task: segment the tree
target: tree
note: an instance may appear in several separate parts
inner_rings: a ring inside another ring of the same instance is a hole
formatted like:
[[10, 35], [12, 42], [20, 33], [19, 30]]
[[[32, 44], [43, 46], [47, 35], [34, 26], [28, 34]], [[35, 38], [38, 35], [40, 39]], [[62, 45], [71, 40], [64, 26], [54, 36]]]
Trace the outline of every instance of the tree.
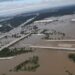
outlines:
[[36, 30], [39, 28], [35, 25], [34, 27], [33, 25], [33, 29]]

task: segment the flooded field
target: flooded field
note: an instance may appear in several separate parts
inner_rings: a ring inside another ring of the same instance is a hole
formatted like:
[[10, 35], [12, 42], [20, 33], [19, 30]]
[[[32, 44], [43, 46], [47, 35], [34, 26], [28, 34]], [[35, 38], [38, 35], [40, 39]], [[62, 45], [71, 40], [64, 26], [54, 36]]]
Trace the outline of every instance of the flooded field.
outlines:
[[[59, 50], [57, 50], [55, 49], [55, 50], [52, 50], [52, 49], [46, 49], [46, 48], [44, 48], [43, 49], [41, 48], [41, 49], [38, 49], [38, 48], [37, 49], [33, 47], [33, 50], [35, 50], [32, 52], [31, 53], [25, 53], [25, 54], [16, 55], [15, 57], [9, 60], [6, 59], [6, 60], [0, 59], [0, 75], [75, 75], [75, 63], [68, 58], [68, 55], [70, 52], [67, 51], [63, 51], [59, 49]], [[63, 48], [66, 47], [66, 48], [75, 48], [75, 42], [74, 41], [67, 41], [66, 43], [65, 41], [61, 41], [60, 42], [59, 41], [57, 42], [57, 41], [47, 41], [51, 39], [44, 39], [45, 35], [44, 33], [41, 33], [43, 30], [50, 30], [48, 32], [50, 34], [50, 36], [52, 39], [55, 40], [55, 39], [58, 40], [59, 37], [61, 38], [61, 40], [63, 39], [61, 37], [63, 36], [59, 35], [59, 34], [63, 34], [64, 33], [66, 36], [64, 37], [64, 39], [74, 39], [75, 38], [75, 34], [74, 33], [75, 33], [74, 31], [75, 31], [75, 22], [72, 22], [72, 18], [75, 18], [75, 15], [72, 15], [70, 16], [69, 14], [68, 16], [61, 16], [61, 17], [57, 17], [55, 19], [58, 19], [57, 20], [49, 23], [39, 23], [38, 24], [35, 22], [27, 26], [26, 28], [23, 28], [21, 29], [21, 26], [16, 29], [16, 28], [7, 34], [13, 34], [14, 33], [17, 34], [17, 35], [20, 34], [20, 36], [27, 35], [25, 33], [27, 33], [28, 34], [32, 32], [32, 34], [22, 39], [23, 39], [17, 42], [17, 43], [15, 43], [8, 48], [23, 48], [23, 47], [28, 47], [29, 48], [30, 46], [43, 46], [43, 47], [63, 47]], [[12, 69], [17, 65], [29, 59], [30, 57], [33, 57], [34, 55], [37, 55], [39, 57], [39, 64], [40, 64], [40, 67], [39, 68], [37, 68], [37, 70], [35, 72], [29, 72], [29, 71], [18, 71], [18, 72], [15, 72], [15, 71], [9, 71]], [[18, 38], [13, 38], [11, 36], [7, 38], [2, 38], [2, 40], [0, 40], [1, 41], [3, 42], [4, 46], [6, 43], [10, 42]], [[24, 34], [20, 34], [21, 33], [21, 31], [23, 29], [24, 32], [25, 32]], [[52, 18], [48, 18], [48, 19], [52, 19]], [[36, 33], [36, 32], [38, 32]], [[56, 38], [54, 39], [54, 38]], [[5, 43], [5, 42], [7, 42]], [[55, 33], [54, 33], [55, 32]], [[59, 34], [58, 34], [59, 33]], [[43, 35], [42, 35], [43, 34]], [[59, 35], [59, 36], [58, 36]], [[53, 38], [54, 37], [54, 38]]]
[[[75, 63], [71, 61], [68, 57], [68, 55], [69, 53], [64, 52], [60, 51], [62, 52], [56, 51], [54, 51], [46, 49], [37, 49], [32, 53], [24, 54], [17, 56], [14, 58], [10, 60], [0, 60], [0, 75], [4, 74], [7, 75], [68, 75], [67, 71], [68, 71], [74, 75], [75, 73]], [[18, 64], [28, 59], [28, 58], [34, 56], [32, 55], [37, 55], [39, 57], [39, 61], [40, 67], [35, 71], [37, 72], [31, 72], [25, 71], [21, 72], [23, 71], [19, 72], [10, 72], [9, 70], [13, 68]]]
[[62, 47], [75, 48], [75, 42], [73, 41], [53, 41], [42, 39], [44, 36], [44, 35], [33, 34], [27, 38], [23, 39], [16, 44], [16, 43], [13, 45], [9, 47], [12, 48], [18, 48], [23, 47], [36, 46], [41, 46], [54, 47]]
[[66, 35], [66, 39], [71, 38], [69, 39], [74, 39], [75, 35], [74, 36], [75, 25], [75, 21], [73, 21], [71, 20], [75, 18], [75, 15], [66, 15], [64, 16], [63, 16], [59, 17], [61, 16], [57, 17], [52, 17], [47, 20], [53, 20], [54, 19], [58, 21], [54, 21], [49, 23], [38, 23], [34, 22], [35, 26], [36, 25], [41, 29], [47, 29], [52, 30], [53, 29], [60, 32], [64, 32]]
[[16, 48], [14, 47], [18, 48], [28, 46], [32, 45], [36, 45], [37, 43], [41, 43], [41, 38], [44, 36], [40, 36], [36, 34], [34, 34], [32, 35], [27, 38], [23, 39], [16, 44], [13, 45], [9, 48]]

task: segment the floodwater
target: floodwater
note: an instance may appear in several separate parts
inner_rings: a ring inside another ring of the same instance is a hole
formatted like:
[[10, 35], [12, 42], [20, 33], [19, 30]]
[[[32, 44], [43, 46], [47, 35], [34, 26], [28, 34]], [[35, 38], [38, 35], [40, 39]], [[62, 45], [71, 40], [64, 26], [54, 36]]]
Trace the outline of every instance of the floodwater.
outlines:
[[[64, 52], [54, 51], [47, 49], [37, 49], [32, 53], [24, 54], [17, 56], [14, 58], [10, 60], [0, 60], [0, 75], [4, 74], [9, 75], [68, 75], [67, 71], [66, 73], [67, 70], [74, 75], [75, 75], [75, 63], [73, 62], [69, 59], [68, 58], [68, 54], [70, 53]], [[39, 57], [39, 61], [40, 67], [35, 71], [37, 72], [9, 72], [10, 69], [14, 68], [14, 66], [28, 59], [28, 58], [34, 56], [32, 55], [37, 55]]]
[[[60, 32], [64, 32], [65, 33], [67, 37], [64, 39], [68, 38], [69, 39], [74, 39], [75, 37], [75, 22], [72, 22], [72, 19], [75, 19], [75, 14], [73, 15], [69, 15], [58, 17], [54, 17], [54, 18], [59, 20], [54, 22], [48, 23], [36, 23], [38, 24], [34, 23], [41, 29], [47, 29], [52, 30], [53, 29]], [[48, 18], [51, 19], [52, 21], [52, 18]]]
[[16, 44], [16, 43], [9, 48], [17, 48], [26, 47], [32, 45], [36, 45], [37, 43], [41, 43], [40, 40], [41, 42], [41, 38], [44, 37], [36, 34], [33, 34], [27, 38], [23, 39]]
[[[2, 74], [9, 75], [70, 75], [67, 73], [73, 73], [71, 74], [75, 75], [75, 63], [68, 58], [68, 56], [69, 52], [59, 51], [53, 50], [53, 51], [49, 49], [38, 49], [36, 50], [32, 53], [22, 54], [14, 57], [13, 59], [9, 60], [0, 60], [0, 75], [4, 75]], [[69, 37], [69, 35], [73, 37], [71, 38], [75, 37], [74, 30], [75, 32], [75, 25], [74, 21], [72, 24], [70, 17], [68, 21], [68, 17], [67, 16], [67, 20], [64, 16], [65, 20], [66, 21], [62, 21], [62, 17], [61, 16], [61, 21], [54, 22], [46, 25], [40, 24], [36, 25], [40, 28], [38, 29], [55, 29], [56, 31], [60, 31], [65, 32]], [[40, 66], [37, 70], [36, 72], [11, 72], [8, 70], [12, 69], [17, 65], [28, 59], [28, 58], [34, 56], [32, 55], [37, 55], [39, 58], [39, 62]], [[15, 44], [10, 48], [14, 47], [18, 47], [17, 48], [21, 47], [25, 47], [27, 45], [36, 45], [51, 46], [56, 46], [57, 44], [57, 42], [47, 42], [40, 40], [42, 39], [39, 39], [43, 37], [36, 34], [33, 34], [33, 35], [27, 38], [20, 41], [16, 44]], [[62, 44], [67, 42], [61, 42]], [[74, 42], [71, 42], [71, 44], [74, 44]], [[72, 16], [74, 19], [75, 17], [74, 15], [74, 17]], [[67, 71], [69, 72], [66, 72]]]

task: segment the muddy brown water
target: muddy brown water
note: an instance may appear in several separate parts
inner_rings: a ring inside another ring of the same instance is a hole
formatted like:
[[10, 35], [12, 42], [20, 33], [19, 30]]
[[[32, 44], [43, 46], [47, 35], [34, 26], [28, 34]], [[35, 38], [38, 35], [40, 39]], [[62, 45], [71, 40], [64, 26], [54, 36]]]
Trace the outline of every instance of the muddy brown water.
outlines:
[[[67, 75], [69, 74], [65, 71], [67, 70], [74, 75], [75, 75], [75, 63], [74, 63], [70, 60], [68, 58], [68, 54], [69, 53], [65, 52], [60, 51], [62, 52], [57, 51], [53, 51], [48, 49], [38, 49], [32, 53], [24, 54], [17, 56], [14, 58], [10, 60], [0, 60], [0, 75], [2, 75], [4, 73], [7, 75]], [[39, 57], [39, 61], [40, 67], [35, 71], [37, 72], [9, 72], [10, 69], [15, 68], [13, 67], [20, 63], [28, 59], [28, 58], [33, 56], [34, 55], [40, 56]]]

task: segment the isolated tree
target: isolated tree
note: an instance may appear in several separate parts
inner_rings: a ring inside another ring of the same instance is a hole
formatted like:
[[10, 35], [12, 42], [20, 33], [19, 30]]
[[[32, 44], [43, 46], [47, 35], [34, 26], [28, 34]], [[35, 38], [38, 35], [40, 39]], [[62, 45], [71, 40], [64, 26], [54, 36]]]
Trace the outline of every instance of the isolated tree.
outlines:
[[33, 29], [36, 30], [39, 28], [35, 25], [34, 27], [33, 25]]

